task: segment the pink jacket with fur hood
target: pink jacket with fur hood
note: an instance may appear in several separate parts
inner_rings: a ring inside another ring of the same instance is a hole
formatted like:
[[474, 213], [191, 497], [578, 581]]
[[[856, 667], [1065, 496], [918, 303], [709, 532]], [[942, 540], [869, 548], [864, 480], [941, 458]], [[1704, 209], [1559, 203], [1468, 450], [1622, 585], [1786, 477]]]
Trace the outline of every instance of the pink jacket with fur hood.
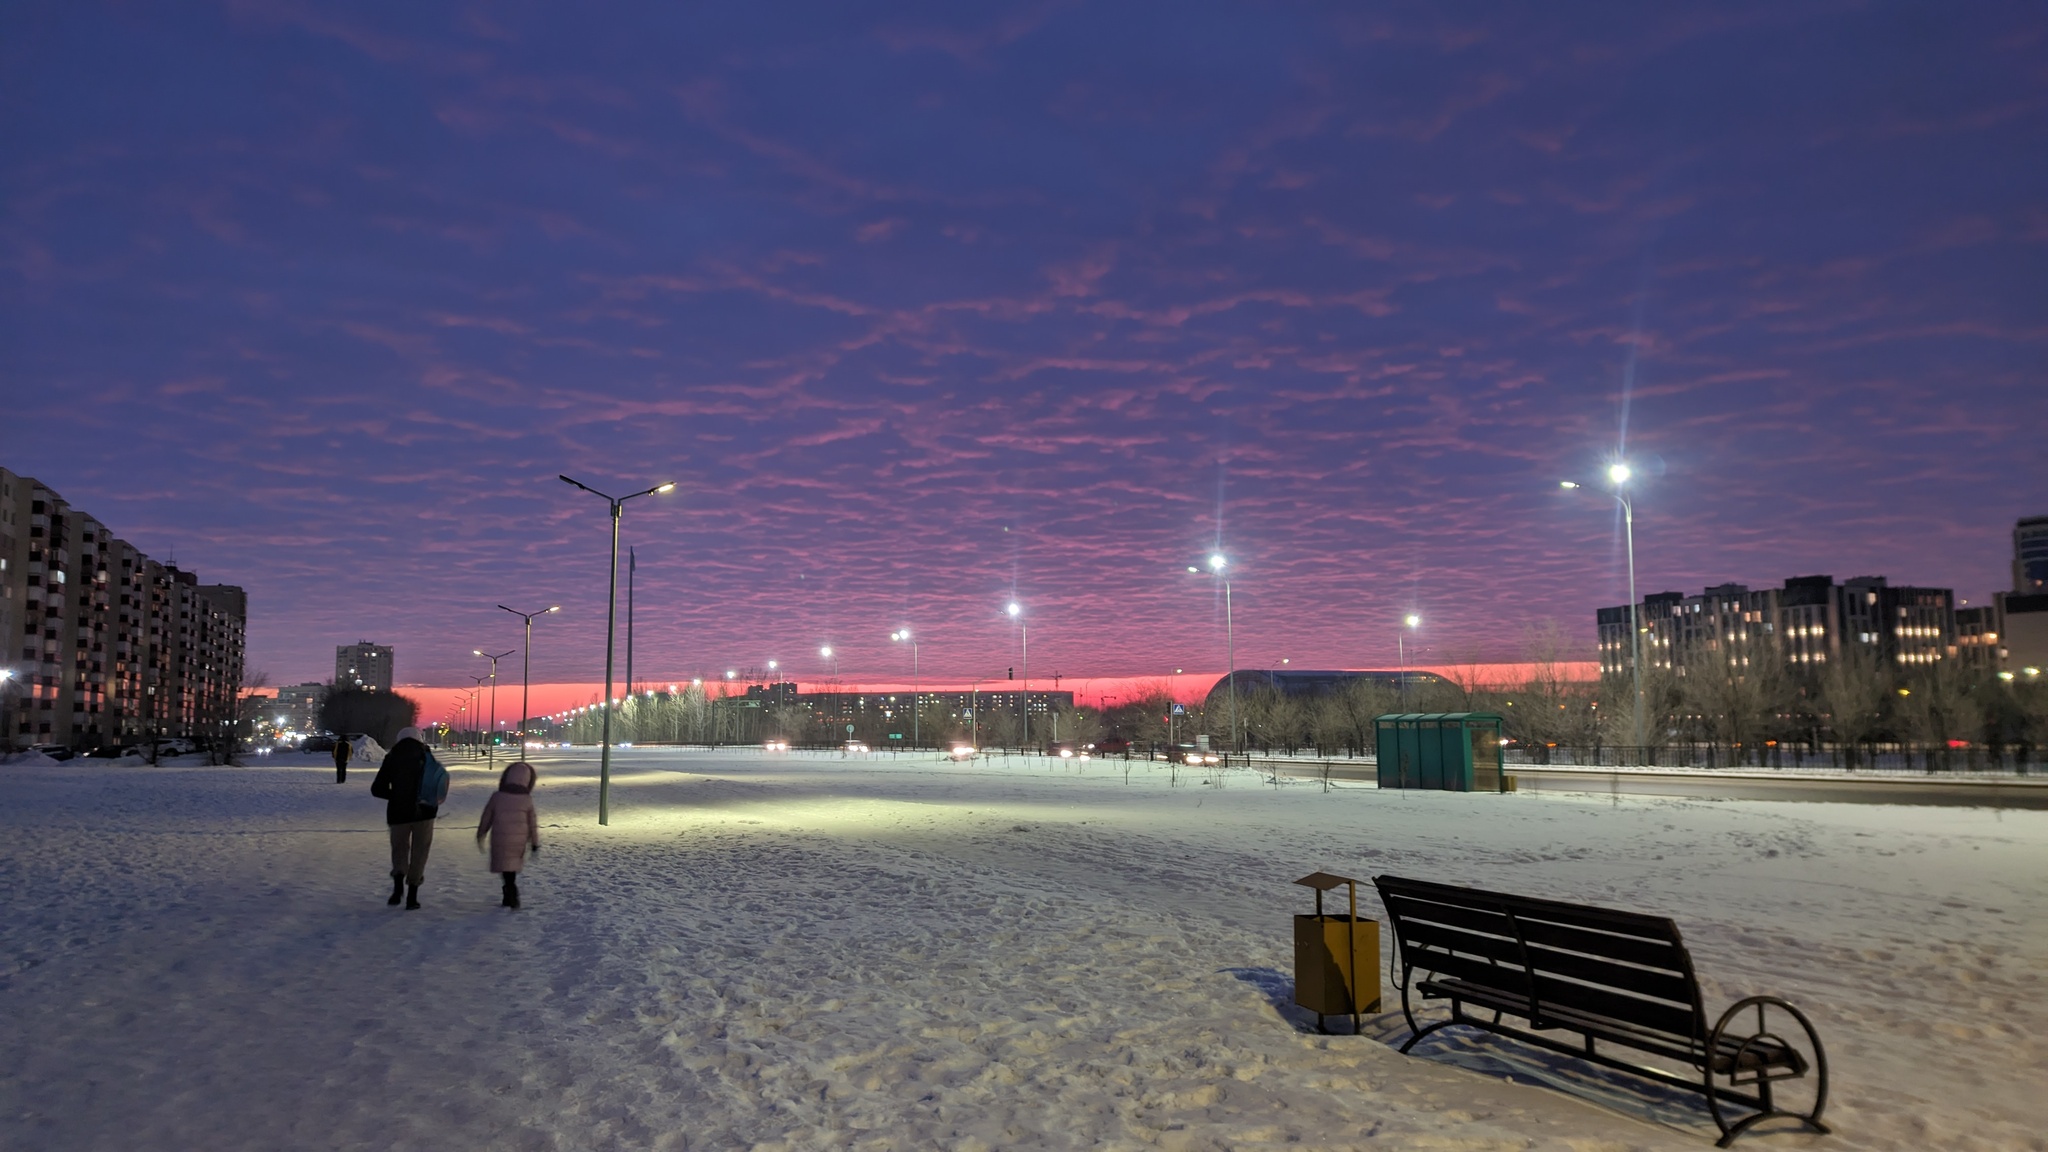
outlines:
[[502, 776], [498, 791], [493, 794], [483, 810], [477, 832], [480, 841], [487, 832], [490, 837], [490, 870], [496, 873], [519, 872], [529, 845], [538, 846], [537, 815], [531, 795], [538, 776], [531, 764], [521, 761], [508, 766]]

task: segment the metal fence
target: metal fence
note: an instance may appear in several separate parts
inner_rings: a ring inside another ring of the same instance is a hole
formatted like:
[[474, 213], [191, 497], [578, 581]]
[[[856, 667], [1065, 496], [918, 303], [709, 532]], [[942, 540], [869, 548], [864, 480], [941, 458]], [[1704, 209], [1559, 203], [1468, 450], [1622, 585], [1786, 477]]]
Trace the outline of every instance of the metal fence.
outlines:
[[1622, 746], [1551, 746], [1506, 748], [1504, 759], [1510, 765], [1619, 768], [1662, 767], [1693, 769], [1820, 771], [1880, 775], [2048, 775], [2048, 749], [2024, 745], [1967, 745], [1962, 747], [1887, 743], [1861, 746], [1854, 750], [1828, 745], [1769, 743], [1750, 747], [1703, 744], [1682, 744], [1645, 748]]

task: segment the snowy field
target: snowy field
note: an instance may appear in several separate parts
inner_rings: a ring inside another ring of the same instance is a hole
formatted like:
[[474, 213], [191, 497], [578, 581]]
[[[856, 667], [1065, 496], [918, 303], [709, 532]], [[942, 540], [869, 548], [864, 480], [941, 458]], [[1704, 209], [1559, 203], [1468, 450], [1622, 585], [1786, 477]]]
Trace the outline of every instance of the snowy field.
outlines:
[[2048, 812], [1587, 796], [1407, 794], [1231, 774], [1220, 788], [1143, 765], [999, 765], [629, 750], [616, 763], [612, 827], [595, 826], [595, 756], [581, 750], [537, 756], [543, 849], [522, 881], [526, 908], [506, 912], [469, 834], [494, 779], [459, 765], [418, 912], [389, 908], [382, 810], [360, 768], [338, 787], [323, 756], [231, 768], [66, 763], [0, 769], [0, 1149], [1407, 1148], [1411, 1149], [1710, 1149], [1713, 1130], [1697, 1097], [1645, 1087], [1463, 1029], [1437, 1035], [1404, 1058], [1399, 1011], [1368, 1020], [1365, 1036], [1320, 1036], [1288, 1000], [1291, 916], [1311, 902], [1290, 880], [1312, 870], [1434, 878], [1674, 915], [1692, 947], [1712, 1011], [1752, 991], [1786, 995], [1816, 1019], [1834, 1066], [1833, 1138], [1781, 1132], [1743, 1138], [1748, 1149], [2048, 1149]]

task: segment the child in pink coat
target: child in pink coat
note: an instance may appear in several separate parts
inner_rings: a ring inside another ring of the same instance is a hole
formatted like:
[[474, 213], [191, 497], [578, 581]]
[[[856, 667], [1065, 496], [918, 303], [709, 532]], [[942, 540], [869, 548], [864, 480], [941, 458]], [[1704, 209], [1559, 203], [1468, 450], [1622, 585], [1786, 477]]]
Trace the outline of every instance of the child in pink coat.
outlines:
[[516, 881], [526, 850], [538, 851], [537, 815], [531, 795], [538, 775], [530, 764], [520, 761], [510, 765], [502, 775], [499, 789], [488, 801], [481, 815], [477, 835], [480, 851], [487, 833], [490, 839], [490, 870], [502, 874], [503, 886], [502, 906], [518, 910], [520, 902]]

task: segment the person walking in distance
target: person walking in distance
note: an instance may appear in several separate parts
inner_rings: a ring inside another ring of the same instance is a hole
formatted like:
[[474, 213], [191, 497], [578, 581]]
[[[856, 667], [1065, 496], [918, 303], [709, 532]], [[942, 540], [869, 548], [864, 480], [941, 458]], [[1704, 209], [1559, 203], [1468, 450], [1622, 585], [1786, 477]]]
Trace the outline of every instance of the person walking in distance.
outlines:
[[432, 843], [434, 822], [448, 789], [448, 774], [424, 744], [417, 727], [402, 728], [389, 753], [384, 758], [370, 789], [373, 796], [387, 801], [386, 819], [390, 838], [392, 891], [386, 904], [397, 905], [403, 894], [407, 910], [419, 909], [418, 892]]
[[489, 836], [490, 870], [501, 875], [503, 890], [501, 906], [517, 910], [520, 906], [520, 897], [516, 881], [527, 850], [538, 852], [537, 814], [531, 794], [537, 781], [537, 773], [530, 764], [520, 761], [509, 766], [502, 775], [499, 787], [484, 807], [477, 830], [478, 848], [482, 851], [485, 837]]
[[345, 783], [347, 766], [352, 752], [352, 744], [343, 737], [337, 737], [334, 743], [332, 754], [336, 770], [336, 783]]

